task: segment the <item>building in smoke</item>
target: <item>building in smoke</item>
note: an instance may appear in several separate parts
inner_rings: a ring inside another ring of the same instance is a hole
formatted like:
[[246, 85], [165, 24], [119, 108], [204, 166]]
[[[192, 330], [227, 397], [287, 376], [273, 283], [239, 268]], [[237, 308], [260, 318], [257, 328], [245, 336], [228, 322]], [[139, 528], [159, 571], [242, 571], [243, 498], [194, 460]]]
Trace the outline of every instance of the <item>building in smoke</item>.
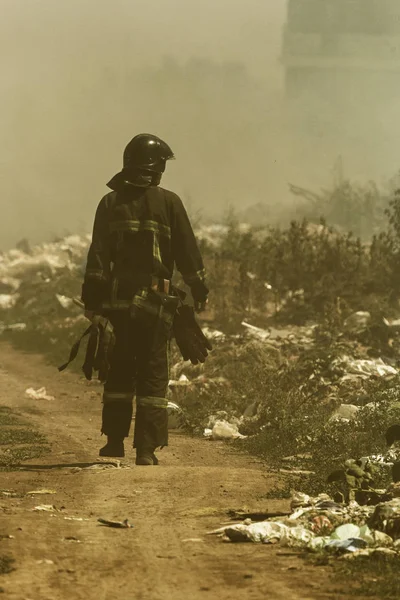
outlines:
[[[367, 158], [363, 170], [382, 172], [378, 164], [380, 160], [385, 161], [388, 168], [397, 170], [400, 159], [388, 164], [400, 132], [397, 106], [400, 93], [400, 0], [287, 0], [287, 17], [283, 37], [282, 60], [285, 71], [285, 90], [294, 123], [302, 132], [324, 141], [323, 147], [331, 160], [340, 155], [349, 163], [352, 158], [344, 156], [362, 151]], [[377, 147], [381, 148], [380, 157], [376, 152]]]

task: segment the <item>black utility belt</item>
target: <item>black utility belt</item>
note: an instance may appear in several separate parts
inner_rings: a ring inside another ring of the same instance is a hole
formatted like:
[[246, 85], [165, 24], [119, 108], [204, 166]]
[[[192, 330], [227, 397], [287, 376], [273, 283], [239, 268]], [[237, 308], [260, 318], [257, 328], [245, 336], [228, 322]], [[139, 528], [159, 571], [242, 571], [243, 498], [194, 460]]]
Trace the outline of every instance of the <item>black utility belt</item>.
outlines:
[[152, 290], [168, 294], [170, 293], [171, 285], [171, 279], [165, 279], [152, 275], [139, 274], [131, 276], [127, 276], [123, 274], [114, 274], [117, 280], [120, 279], [130, 283], [128, 284], [134, 289], [147, 288], [151, 288]]

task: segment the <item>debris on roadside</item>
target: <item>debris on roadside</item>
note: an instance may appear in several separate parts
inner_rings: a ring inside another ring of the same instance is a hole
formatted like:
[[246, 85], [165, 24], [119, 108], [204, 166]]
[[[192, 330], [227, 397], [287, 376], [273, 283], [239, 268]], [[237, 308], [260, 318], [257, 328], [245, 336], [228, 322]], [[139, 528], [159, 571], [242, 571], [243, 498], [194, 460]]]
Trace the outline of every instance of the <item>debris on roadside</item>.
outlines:
[[342, 371], [343, 375], [340, 381], [344, 381], [354, 377], [358, 377], [362, 379], [367, 379], [374, 376], [377, 377], [392, 377], [398, 374], [398, 370], [391, 366], [386, 364], [381, 358], [373, 359], [354, 359], [346, 355], [343, 355], [335, 360], [332, 364], [332, 369], [338, 371]]
[[123, 521], [116, 521], [99, 518], [98, 521], [102, 525], [114, 528], [133, 528], [134, 526], [130, 524], [128, 518]]
[[209, 438], [212, 440], [223, 440], [240, 439], [244, 439], [247, 437], [239, 432], [238, 424], [229, 422], [225, 420], [216, 420], [211, 429], [207, 427], [204, 431], [204, 437]]
[[35, 490], [27, 492], [26, 495], [47, 495], [54, 494], [58, 493], [54, 490], [48, 489], [38, 489], [40, 490]]
[[[334, 502], [326, 493], [313, 497], [297, 492], [292, 492], [291, 513], [286, 515], [272, 516], [262, 521], [253, 521], [248, 515], [256, 517], [263, 516], [256, 513], [242, 513], [246, 517], [243, 522], [222, 527], [208, 534], [217, 535], [223, 539], [234, 543], [247, 542], [270, 544], [278, 543], [285, 546], [316, 551], [324, 550], [339, 553], [358, 553], [362, 550], [386, 552], [386, 548], [396, 554], [400, 554], [400, 498], [395, 498], [375, 505], [363, 506], [354, 501], [346, 504]], [[365, 552], [359, 555], [366, 556]]]
[[28, 398], [35, 400], [44, 400], [53, 401], [55, 398], [47, 393], [46, 388], [42, 387], [36, 390], [33, 387], [26, 389], [25, 394]]
[[53, 560], [49, 559], [41, 559], [36, 561], [36, 564], [41, 565], [53, 565], [55, 564]]
[[3, 310], [7, 310], [13, 308], [16, 304], [19, 297], [19, 295], [17, 294], [0, 294], [0, 309]]
[[58, 301], [62, 307], [63, 308], [67, 310], [74, 306], [75, 304], [73, 299], [60, 294], [56, 294], [56, 297]]
[[57, 508], [53, 505], [39, 505], [35, 507], [31, 510], [38, 512], [57, 512]]

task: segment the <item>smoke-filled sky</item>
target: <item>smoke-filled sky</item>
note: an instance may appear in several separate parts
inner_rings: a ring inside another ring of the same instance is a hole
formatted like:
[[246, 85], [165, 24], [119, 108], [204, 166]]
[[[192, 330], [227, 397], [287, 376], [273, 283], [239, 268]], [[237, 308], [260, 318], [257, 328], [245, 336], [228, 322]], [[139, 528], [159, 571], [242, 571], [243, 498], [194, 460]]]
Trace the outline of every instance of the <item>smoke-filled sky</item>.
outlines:
[[[192, 209], [202, 208], [214, 214], [232, 204], [238, 207], [264, 202], [270, 206], [281, 205], [287, 195], [287, 182], [317, 185], [325, 178], [321, 168], [321, 152], [317, 149], [313, 158], [313, 144], [309, 139], [302, 148], [302, 135], [283, 111], [283, 70], [279, 61], [283, 26], [286, 18], [286, 0], [51, 0], [0, 0], [1, 127], [0, 170], [3, 215], [0, 225], [0, 250], [9, 247], [24, 236], [36, 242], [67, 232], [90, 230], [96, 205], [107, 189], [104, 185], [121, 166], [123, 148], [135, 134], [147, 131], [163, 136], [174, 150], [178, 160], [170, 165], [162, 183], [180, 193]], [[371, 157], [360, 162], [368, 177], [372, 167]], [[354, 156], [364, 146], [363, 141], [354, 138]], [[334, 152], [327, 152], [327, 165]]]

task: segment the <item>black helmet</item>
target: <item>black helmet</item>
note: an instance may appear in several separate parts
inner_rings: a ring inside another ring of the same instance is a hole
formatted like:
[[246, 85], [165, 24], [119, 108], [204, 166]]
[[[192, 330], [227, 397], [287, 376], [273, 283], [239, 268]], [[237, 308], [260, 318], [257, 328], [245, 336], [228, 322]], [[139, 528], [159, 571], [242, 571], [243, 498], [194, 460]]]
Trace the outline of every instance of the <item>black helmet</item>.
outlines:
[[139, 134], [132, 139], [126, 147], [123, 156], [123, 162], [124, 168], [143, 168], [157, 173], [164, 172], [166, 161], [174, 158], [174, 154], [169, 145], [155, 135], [147, 134]]
[[165, 170], [167, 160], [174, 159], [174, 154], [169, 145], [165, 142], [156, 136], [151, 134], [139, 134], [132, 139], [125, 148], [123, 156], [123, 169], [107, 184], [111, 189], [115, 189], [125, 182], [141, 187], [146, 187], [150, 185], [158, 185]]

